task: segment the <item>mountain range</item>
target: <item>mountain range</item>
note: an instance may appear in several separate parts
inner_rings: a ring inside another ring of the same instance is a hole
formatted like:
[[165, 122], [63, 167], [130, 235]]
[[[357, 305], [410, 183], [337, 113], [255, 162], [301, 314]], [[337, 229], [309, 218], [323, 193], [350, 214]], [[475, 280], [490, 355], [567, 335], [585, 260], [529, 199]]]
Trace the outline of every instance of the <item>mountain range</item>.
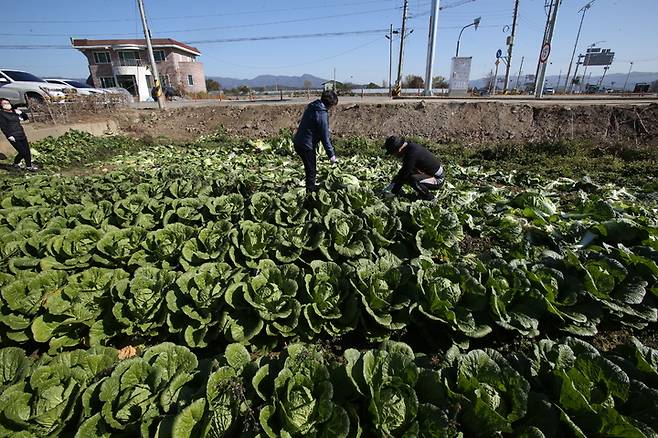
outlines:
[[320, 88], [326, 80], [309, 74], [304, 74], [300, 76], [262, 75], [249, 79], [240, 79], [224, 77], [216, 77], [208, 76], [208, 79], [212, 79], [220, 83], [224, 89], [230, 89], [245, 85], [251, 88], [262, 87], [273, 87], [303, 89], [307, 85], [306, 81], [310, 82], [310, 88]]
[[[628, 80], [627, 89], [634, 88], [635, 83], [651, 83], [658, 80], [658, 72], [632, 72]], [[627, 74], [619, 73], [606, 75], [603, 81], [602, 86], [609, 88], [619, 89], [623, 88], [627, 78]], [[546, 83], [548, 87], [556, 88], [559, 82], [560, 87], [563, 87], [566, 79], [564, 75], [560, 76], [556, 75], [546, 76]], [[483, 88], [488, 81], [485, 77], [481, 79], [473, 80], [469, 84], [478, 88]], [[601, 78], [601, 74], [593, 75], [589, 81], [590, 84], [597, 84]], [[517, 75], [513, 75], [510, 82], [513, 87], [516, 85]], [[525, 80], [525, 76], [521, 76], [519, 83], [519, 87], [523, 87]], [[504, 75], [499, 73], [499, 87], [502, 82]], [[582, 75], [582, 70], [580, 70], [578, 75]], [[596, 71], [599, 72], [601, 69], [597, 67]]]
[[[323, 83], [327, 80], [308, 74], [304, 74], [300, 76], [261, 75], [251, 79], [240, 79], [225, 77], [219, 77], [209, 76], [208, 79], [213, 79], [220, 83], [224, 89], [230, 89], [245, 85], [253, 89], [259, 87], [271, 88], [278, 87], [284, 89], [302, 89], [307, 87], [307, 80], [310, 84], [310, 88], [321, 88]], [[649, 83], [658, 80], [658, 72], [632, 72], [628, 81], [628, 88], [632, 88], [635, 84], [644, 82]], [[603, 82], [603, 86], [613, 88], [623, 88], [627, 75], [622, 73], [607, 74]], [[561, 87], [564, 84], [565, 76], [552, 75], [547, 77], [547, 86], [552, 87], [557, 87], [559, 79]], [[483, 88], [487, 82], [486, 78], [471, 80], [470, 85], [479, 88]], [[590, 83], [597, 84], [602, 75], [599, 74], [591, 76]], [[516, 85], [517, 75], [512, 75], [511, 80], [512, 86]], [[525, 76], [521, 76], [520, 81], [520, 87], [525, 83]], [[499, 83], [502, 82], [503, 75], [499, 73]], [[596, 72], [601, 71], [598, 67]]]

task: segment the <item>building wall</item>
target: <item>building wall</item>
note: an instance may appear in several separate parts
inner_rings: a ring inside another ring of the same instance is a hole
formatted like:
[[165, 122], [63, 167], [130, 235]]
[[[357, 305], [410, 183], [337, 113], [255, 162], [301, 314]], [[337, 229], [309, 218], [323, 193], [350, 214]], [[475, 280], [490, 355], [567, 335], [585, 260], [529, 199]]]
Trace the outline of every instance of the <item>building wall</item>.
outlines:
[[[198, 62], [184, 62], [179, 64], [179, 69], [184, 90], [189, 93], [200, 93], [207, 92], [204, 69], [203, 64]], [[188, 75], [192, 76], [194, 85], [190, 86], [188, 82]]]

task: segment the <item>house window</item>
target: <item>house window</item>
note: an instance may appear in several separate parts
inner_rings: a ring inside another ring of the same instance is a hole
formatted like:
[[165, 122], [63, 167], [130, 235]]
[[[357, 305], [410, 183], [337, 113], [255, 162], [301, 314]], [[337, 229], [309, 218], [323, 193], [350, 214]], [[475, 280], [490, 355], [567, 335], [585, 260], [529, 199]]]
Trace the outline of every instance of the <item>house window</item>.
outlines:
[[189, 86], [193, 86], [194, 84], [193, 76], [192, 75], [188, 75], [187, 77], [188, 81], [188, 84]]
[[111, 60], [109, 52], [94, 52], [94, 60], [96, 64], [107, 64], [111, 63]]
[[119, 56], [120, 64], [123, 66], [141, 66], [141, 59], [139, 51], [120, 51]]
[[166, 55], [164, 50], [155, 50], [154, 53], [154, 57], [156, 62], [164, 62], [166, 59]]
[[169, 75], [160, 75], [161, 86], [163, 87], [167, 87], [171, 86]]
[[116, 82], [114, 77], [101, 77], [100, 79], [102, 88], [111, 88], [116, 87]]

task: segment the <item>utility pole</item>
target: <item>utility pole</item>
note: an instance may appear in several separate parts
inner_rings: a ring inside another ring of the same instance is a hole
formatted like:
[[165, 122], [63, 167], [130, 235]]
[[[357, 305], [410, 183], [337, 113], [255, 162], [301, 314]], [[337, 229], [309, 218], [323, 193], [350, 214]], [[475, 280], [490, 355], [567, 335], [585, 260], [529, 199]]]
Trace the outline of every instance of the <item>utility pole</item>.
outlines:
[[550, 6], [548, 15], [548, 19], [537, 68], [537, 72], [535, 82], [535, 98], [540, 100], [543, 96], [544, 83], [549, 56], [550, 58], [551, 45], [557, 18], [558, 11], [561, 0], [545, 0], [550, 2]]
[[580, 37], [586, 12], [590, 9], [592, 5], [596, 0], [592, 0], [578, 11], [582, 14], [581, 19], [571, 59], [566, 77], [565, 84], [565, 93], [570, 92], [573, 88], [573, 80], [570, 85], [569, 80], [571, 73], [572, 67]]
[[630, 66], [629, 69], [625, 82], [623, 90], [624, 94], [626, 92], [627, 86], [629, 81], [633, 66], [634, 62], [630, 62]]
[[524, 56], [522, 56], [522, 59], [518, 74], [517, 78], [516, 85], [515, 89], [518, 90], [519, 88], [519, 83], [522, 72], [524, 61]]
[[519, 6], [521, 0], [516, 0], [515, 3], [514, 14], [511, 35], [508, 42], [508, 51], [506, 72], [505, 77], [503, 94], [507, 92], [509, 87], [510, 74], [512, 62], [513, 50], [515, 39]]
[[432, 0], [432, 13], [430, 17], [429, 33], [428, 50], [426, 72], [424, 96], [432, 96], [432, 88], [433, 65], [435, 54], [436, 40], [436, 36], [438, 25], [438, 21], [440, 6], [440, 0]]
[[389, 73], [388, 80], [389, 96], [391, 96], [392, 90], [392, 83], [391, 85], [392, 77], [392, 66], [393, 44], [393, 24], [390, 25], [389, 38]]
[[160, 83], [160, 81], [152, 46], [150, 30], [149, 30], [144, 9], [143, 0], [137, 0], [140, 12], [148, 53], [151, 66], [151, 70], [154, 80], [154, 84], [156, 91], [158, 106], [160, 110], [164, 109], [164, 99]]
[[399, 34], [399, 31], [393, 30], [393, 26], [391, 23], [389, 34], [385, 36], [389, 41], [389, 68], [388, 83], [389, 93], [388, 91], [389, 96], [392, 96], [392, 67], [393, 45], [393, 34]]
[[408, 0], [404, 0], [402, 25], [400, 37], [400, 48], [398, 70], [397, 78], [395, 87], [393, 91], [393, 96], [398, 96], [401, 94], [402, 86], [402, 69], [403, 65], [404, 45], [405, 40], [406, 36], [406, 25], [408, 10]]

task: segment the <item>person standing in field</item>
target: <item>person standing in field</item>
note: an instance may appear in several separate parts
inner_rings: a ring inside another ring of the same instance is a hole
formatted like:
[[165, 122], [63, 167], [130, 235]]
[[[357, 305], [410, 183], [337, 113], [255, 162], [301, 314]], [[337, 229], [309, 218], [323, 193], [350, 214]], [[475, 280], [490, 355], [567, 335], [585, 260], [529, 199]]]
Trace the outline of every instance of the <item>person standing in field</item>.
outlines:
[[422, 145], [408, 141], [401, 137], [395, 136], [391, 136], [386, 141], [383, 147], [387, 155], [393, 155], [402, 161], [402, 166], [397, 174], [393, 179], [392, 183], [384, 189], [384, 192], [390, 192], [396, 195], [400, 194], [404, 185], [408, 185], [412, 187], [420, 200], [432, 200], [436, 197], [430, 192], [438, 190], [443, 186], [445, 179], [444, 170], [441, 161]]
[[306, 107], [293, 140], [296, 153], [299, 155], [303, 163], [305, 174], [306, 193], [311, 193], [316, 191], [317, 162], [316, 150], [316, 145], [321, 142], [332, 164], [336, 164], [337, 160], [333, 146], [330, 137], [328, 113], [331, 108], [337, 105], [338, 98], [335, 92], [326, 89], [322, 94], [320, 99], [311, 103]]
[[19, 170], [21, 161], [25, 160], [26, 170], [31, 171], [36, 171], [39, 169], [32, 164], [30, 146], [23, 128], [20, 122], [28, 119], [27, 115], [18, 109], [14, 109], [10, 101], [4, 98], [0, 100], [0, 129], [17, 152], [13, 166]]

